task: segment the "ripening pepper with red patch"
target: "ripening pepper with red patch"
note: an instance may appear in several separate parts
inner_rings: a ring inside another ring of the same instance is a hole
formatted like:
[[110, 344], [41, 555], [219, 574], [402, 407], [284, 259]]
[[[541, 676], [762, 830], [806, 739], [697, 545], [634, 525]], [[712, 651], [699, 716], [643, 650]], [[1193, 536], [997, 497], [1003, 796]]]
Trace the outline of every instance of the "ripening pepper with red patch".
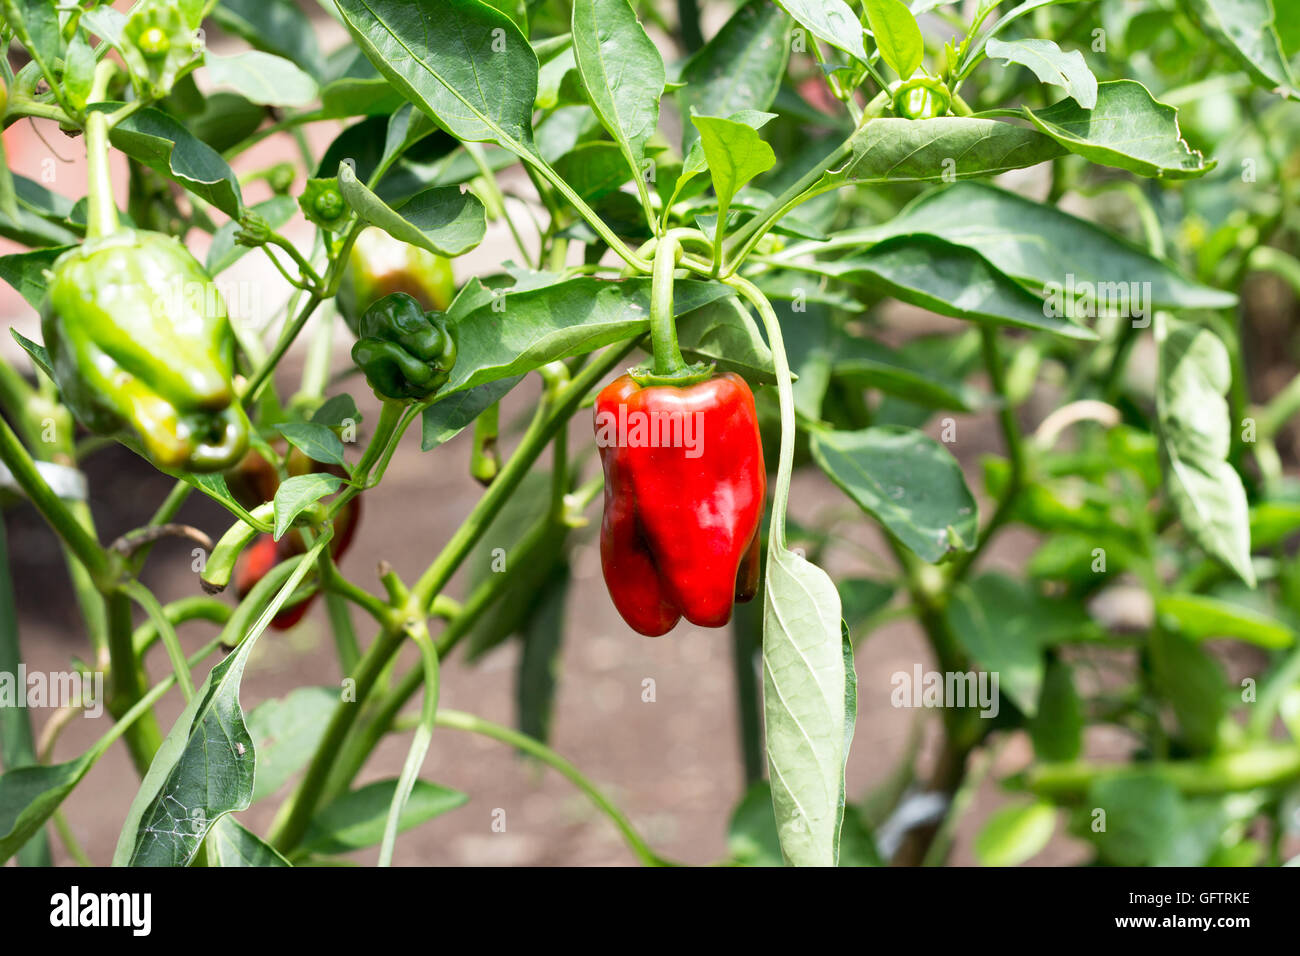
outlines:
[[[235, 568], [234, 579], [237, 595], [241, 601], [271, 569], [283, 561], [306, 554], [307, 548], [300, 532], [291, 528], [277, 542], [271, 534], [259, 535], [241, 554]], [[250, 451], [236, 468], [226, 474], [227, 484], [235, 498], [244, 506], [251, 509], [264, 501], [272, 500], [279, 485], [279, 479], [270, 463], [256, 451]], [[353, 541], [360, 518], [361, 500], [359, 496], [351, 499], [334, 520], [334, 536], [329, 545], [329, 551], [335, 560], [341, 559]], [[325, 472], [347, 477], [341, 468], [312, 461], [296, 447], [289, 450], [285, 465], [290, 477], [315, 472]], [[284, 631], [292, 628], [305, 616], [316, 598], [314, 593], [304, 600], [287, 605], [271, 620], [271, 628]]]
[[729, 622], [734, 602], [750, 600], [757, 591], [760, 560], [760, 526], [766, 491], [766, 475], [754, 397], [744, 379], [728, 373], [681, 385], [640, 384], [628, 374], [605, 386], [595, 401], [595, 433], [605, 473], [605, 506], [600, 539], [603, 574], [616, 608], [631, 628], [649, 637], [669, 632], [682, 617], [701, 627], [721, 627]]

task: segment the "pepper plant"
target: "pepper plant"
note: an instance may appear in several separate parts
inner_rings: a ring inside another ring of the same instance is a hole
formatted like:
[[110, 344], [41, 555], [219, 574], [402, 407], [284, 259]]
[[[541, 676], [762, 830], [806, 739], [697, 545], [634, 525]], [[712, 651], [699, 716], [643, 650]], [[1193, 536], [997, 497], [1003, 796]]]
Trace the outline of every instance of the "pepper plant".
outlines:
[[[764, 0], [708, 5], [600, 0], [333, 0], [321, 4], [349, 39], [325, 51], [305, 10], [289, 0], [141, 0], [133, 6], [3, 0], [3, 125], [49, 120], [85, 146], [86, 198], [76, 203], [7, 168], [0, 180], [0, 233], [27, 248], [0, 258], [0, 273], [41, 316], [41, 344], [14, 333], [30, 363], [0, 362], [0, 462], [61, 541], [86, 627], [85, 671], [106, 674], [111, 728], [81, 757], [51, 764], [52, 726], [37, 753], [26, 709], [1, 708], [0, 859], [48, 862], [50, 828], [70, 840], [59, 806], [101, 755], [121, 740], [142, 777], [112, 860], [117, 865], [276, 865], [316, 862], [369, 842], [389, 864], [399, 833], [465, 800], [419, 776], [426, 753], [450, 729], [485, 734], [557, 768], [607, 814], [641, 863], [666, 864], [623, 813], [546, 739], [571, 549], [604, 490], [603, 568], [630, 642], [690, 622], [731, 628], [746, 792], [731, 821], [730, 863], [813, 865], [940, 862], [1002, 746], [1029, 739], [1033, 756], [1001, 781], [1009, 793], [973, 843], [982, 862], [1017, 863], [1043, 848], [1061, 821], [1110, 863], [1281, 862], [1294, 832], [1300, 770], [1300, 566], [1287, 543], [1300, 528], [1300, 498], [1279, 439], [1300, 402], [1300, 379], [1266, 396], [1250, 378], [1248, 275], [1269, 271], [1299, 290], [1294, 207], [1296, 21], [1275, 20], [1271, 1]], [[345, 577], [337, 564], [406, 431], [419, 422], [426, 456], [469, 428], [482, 496], [424, 569], [383, 568], [378, 589]], [[321, 595], [347, 692], [273, 701], [314, 726], [309, 738], [277, 743], [240, 706], [243, 669], [268, 627], [292, 627]], [[124, 443], [176, 481], [148, 524], [105, 544], [84, 498], [50, 483], [79, 459], [76, 427]], [[854, 752], [885, 784], [865, 795], [845, 787], [858, 698], [938, 708], [936, 754], [884, 768], [879, 753]], [[521, 728], [439, 707], [440, 665], [459, 649], [473, 657], [520, 639]], [[855, 680], [854, 651], [886, 622], [907, 617], [925, 634], [935, 678], [908, 690]], [[274, 322], [228, 312], [213, 280], [253, 250], [271, 260], [291, 294]], [[177, 533], [202, 545], [194, 596], [163, 605], [139, 578], [153, 543]], [[267, 758], [293, 787], [268, 832], [253, 834], [233, 818], [255, 800]], [[986, 570], [980, 557], [1012, 525], [1032, 530], [1037, 544], [1020, 578]], [[358, 788], [354, 782], [383, 738], [414, 729], [400, 777]], [[967, 475], [956, 462], [975, 414], [996, 420], [1002, 447]], [[684, 432], [664, 447], [635, 447], [618, 418], [659, 410]], [[511, 236], [498, 268], [473, 277], [454, 261], [482, 243], [491, 220]], [[1242, 688], [1230, 685], [1208, 639], [1225, 637], [1253, 651]], [[541, 394], [518, 432], [502, 425], [501, 400], [534, 376]], [[200, 530], [174, 520], [195, 493], [229, 512], [225, 526]], [[845, 497], [805, 501], [791, 489], [795, 470], [823, 473]], [[294, 147], [293, 161], [254, 169], [244, 154], [272, 136]], [[475, 574], [458, 600], [448, 583], [507, 540], [503, 570]], [[187, 657], [177, 633], [196, 621], [217, 622], [220, 634]], [[108, 158], [118, 151], [130, 171], [126, 209], [116, 208]], [[1123, 735], [1122, 754], [1099, 760], [1087, 744], [1105, 727]], [[1136, 620], [1106, 613], [1108, 594], [1140, 593]], [[170, 693], [187, 704], [165, 735], [153, 706]], [[4, 666], [19, 661], [13, 613], [0, 616]], [[296, 391], [276, 372], [295, 346], [306, 356]], [[369, 386], [382, 402], [376, 420], [361, 422], [353, 394]], [[338, 133], [322, 154], [303, 132], [324, 124]], [[348, 368], [332, 362], [339, 335], [355, 336]], [[990, 700], [950, 697], [990, 677]], [[299, 216], [314, 229], [305, 245], [285, 236]], [[402, 674], [392, 665], [409, 644], [421, 662]], [[590, 426], [606, 472], [592, 469]], [[684, 434], [698, 411], [701, 446]]]

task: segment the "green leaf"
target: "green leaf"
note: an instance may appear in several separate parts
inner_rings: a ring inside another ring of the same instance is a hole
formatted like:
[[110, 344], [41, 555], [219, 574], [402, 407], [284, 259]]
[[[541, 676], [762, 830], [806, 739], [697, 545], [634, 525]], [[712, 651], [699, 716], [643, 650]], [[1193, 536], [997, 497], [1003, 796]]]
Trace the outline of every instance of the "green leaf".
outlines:
[[566, 603], [572, 576], [566, 563], [560, 563], [555, 566], [536, 597], [530, 602], [530, 610], [521, 637], [522, 649], [516, 674], [516, 704], [520, 731], [544, 743], [549, 741], [564, 631]]
[[869, 289], [938, 313], [984, 324], [1017, 326], [1082, 340], [1096, 340], [1096, 333], [1054, 313], [1043, 300], [1032, 294], [998, 270], [976, 250], [929, 236], [911, 235], [886, 239], [860, 255], [818, 265], [819, 271], [865, 285]]
[[[1096, 779], [1089, 788], [1085, 800], [1089, 815], [1085, 832], [1094, 842], [1103, 861], [1119, 866], [1139, 866], [1152, 864], [1175, 838], [1182, 805], [1177, 788], [1170, 782], [1152, 774], [1133, 774]], [[1104, 830], [1093, 829], [1103, 818], [1096, 814], [1097, 810], [1104, 811]]]
[[294, 0], [223, 0], [212, 8], [209, 14], [223, 29], [239, 36], [255, 48], [287, 58], [316, 78], [323, 72], [323, 60], [317, 43], [316, 32], [307, 16]]
[[253, 103], [282, 107], [305, 107], [317, 99], [319, 92], [315, 80], [291, 61], [262, 51], [252, 50], [240, 52], [230, 56], [218, 56], [209, 51], [204, 53], [204, 61], [209, 79], [213, 86], [232, 88]]
[[210, 827], [224, 814], [249, 807], [252, 798], [255, 752], [239, 706], [239, 685], [253, 641], [249, 640], [215, 667], [176, 722], [154, 759], [129, 810], [113, 859], [113, 866], [185, 866], [193, 859]]
[[509, 17], [478, 0], [424, 0], [416, 5], [405, 0], [335, 0], [346, 27], [373, 65], [406, 97], [460, 141], [494, 142], [518, 156], [535, 156], [531, 118], [538, 83], [538, 60], [527, 40]]
[[855, 13], [844, 0], [776, 0], [777, 4], [783, 9], [798, 23], [817, 38], [850, 55], [864, 65], [869, 61], [863, 45], [864, 30]]
[[727, 843], [729, 856], [740, 865], [752, 867], [780, 867], [784, 863], [778, 834], [771, 790], [767, 780], [758, 780], [751, 785], [733, 811], [729, 822]]
[[1060, 87], [1084, 109], [1091, 110], [1097, 105], [1098, 86], [1096, 78], [1088, 67], [1082, 53], [1077, 50], [1065, 52], [1053, 41], [1045, 39], [1022, 39], [1006, 42], [996, 38], [989, 38], [985, 52], [990, 58], [1001, 59], [1027, 67], [1032, 70], [1041, 82]]
[[337, 688], [308, 686], [294, 689], [283, 698], [267, 700], [252, 710], [247, 717], [248, 730], [254, 742], [257, 761], [253, 802], [273, 794], [307, 764], [324, 734], [325, 729], [340, 701], [340, 694]]
[[[1273, 4], [1266, 0], [1201, 0], [1197, 5], [1198, 12], [1210, 26], [1210, 34], [1244, 66], [1257, 83], [1285, 95], [1295, 96], [1296, 82], [1278, 35]], [[1296, 15], [1294, 7], [1283, 3], [1283, 12], [1293, 25]]]
[[1226, 347], [1211, 330], [1171, 321], [1169, 330], [1159, 341], [1156, 399], [1157, 429], [1167, 492], [1188, 533], [1206, 552], [1222, 561], [1252, 588], [1256, 582], [1250, 554], [1248, 505], [1240, 477], [1226, 461], [1230, 443], [1229, 407], [1224, 398], [1231, 381], [1231, 363]]
[[0, 257], [0, 277], [18, 291], [27, 303], [39, 311], [45, 297], [47, 286], [46, 274], [59, 256], [74, 246], [53, 246]]
[[1155, 627], [1149, 638], [1149, 651], [1154, 684], [1159, 694], [1171, 703], [1186, 745], [1197, 751], [1211, 751], [1217, 742], [1219, 724], [1226, 712], [1225, 699], [1228, 689], [1221, 669], [1218, 664], [1203, 648], [1184, 636]]
[[813, 196], [843, 186], [891, 183], [951, 181], [987, 177], [1014, 169], [1033, 166], [1060, 156], [1066, 151], [1049, 137], [1038, 131], [999, 121], [969, 117], [943, 117], [924, 120], [877, 118], [859, 129], [851, 139], [852, 155], [840, 168], [827, 171], [806, 195]]
[[836, 866], [844, 806], [844, 770], [853, 723], [848, 717], [855, 699], [851, 666], [846, 670], [845, 635], [841, 628], [840, 600], [829, 575], [797, 554], [773, 543], [769, 548], [764, 593], [763, 675], [766, 742], [773, 802], [782, 853], [788, 863], [798, 866]]
[[350, 394], [344, 393], [328, 398], [313, 414], [310, 420], [314, 423], [332, 427], [339, 427], [350, 423], [356, 424], [362, 421], [362, 417], [356, 405], [355, 401]]
[[[520, 375], [554, 360], [584, 353], [645, 333], [649, 326], [650, 279], [604, 280], [591, 277], [579, 277], [539, 288], [504, 294], [466, 314], [456, 325], [458, 355], [450, 380], [438, 395], [444, 397], [492, 380]], [[674, 307], [676, 314], [689, 312], [716, 299], [732, 295], [730, 288], [718, 282], [676, 281]]]
[[916, 200], [886, 224], [841, 233], [827, 247], [852, 249], [898, 235], [927, 234], [974, 249], [1004, 274], [1044, 289], [1073, 273], [1079, 283], [1144, 283], [1148, 308], [1231, 308], [1237, 303], [1235, 295], [1194, 282], [1137, 246], [1050, 204], [1040, 203], [984, 183], [966, 182], [930, 192]]
[[1131, 80], [1118, 80], [1099, 84], [1096, 106], [1088, 111], [1069, 98], [1043, 109], [1024, 108], [1024, 112], [1037, 128], [1069, 150], [1097, 164], [1120, 168], [1148, 177], [1178, 179], [1201, 176], [1217, 165], [1214, 160], [1206, 161], [1199, 151], [1192, 150], [1182, 138], [1178, 126], [1176, 109], [1155, 100], [1142, 84]]
[[979, 393], [932, 366], [921, 365], [903, 352], [893, 350], [873, 340], [840, 334], [833, 342], [833, 372], [836, 380], [866, 388], [874, 388], [926, 406], [969, 411], [981, 405]]
[[208, 855], [207, 860], [209, 866], [234, 867], [287, 867], [292, 865], [279, 852], [242, 826], [230, 816], [223, 816], [211, 829], [205, 843]]
[[[294, 856], [345, 853], [375, 845], [381, 841], [388, 812], [398, 780], [388, 779], [366, 785], [343, 795], [315, 815], [302, 844]], [[439, 815], [464, 805], [470, 797], [462, 792], [418, 779], [399, 817], [398, 832], [405, 832]]]
[[332, 429], [322, 424], [303, 422], [290, 422], [277, 425], [278, 431], [292, 444], [314, 461], [327, 464], [340, 465], [344, 464], [344, 448], [342, 442]]
[[656, 132], [660, 99], [664, 91], [665, 69], [661, 54], [642, 28], [628, 0], [576, 0], [572, 12], [573, 53], [593, 109], [618, 146], [634, 176], [642, 176], [646, 142]]
[[820, 430], [813, 433], [812, 454], [818, 465], [856, 503], [921, 558], [934, 564], [954, 550], [970, 550], [976, 540], [977, 508], [956, 461], [942, 445], [918, 431], [884, 425], [855, 432]]
[[350, 165], [341, 162], [338, 173], [339, 189], [348, 204], [362, 220], [383, 229], [398, 240], [420, 247], [436, 255], [455, 257], [472, 249], [482, 241], [486, 230], [486, 211], [481, 201], [471, 193], [463, 191], [457, 186], [431, 187], [416, 194], [395, 210], [359, 181]]
[[[688, 117], [697, 112], [709, 115], [728, 116], [742, 110], [766, 111], [775, 99], [785, 73], [790, 51], [789, 38], [792, 22], [779, 7], [765, 0], [750, 0], [682, 67], [680, 78], [685, 85], [677, 94], [682, 116]], [[695, 140], [697, 133], [694, 126], [685, 123], [683, 130], [683, 150]]]
[[1035, 629], [1034, 619], [1020, 614], [1023, 604], [1017, 600], [1022, 585], [996, 575], [984, 575], [969, 584], [964, 583], [956, 587], [947, 608], [947, 620], [959, 644], [984, 671], [997, 676], [999, 693], [1014, 702], [1023, 713], [1032, 719], [1036, 714], [1045, 671], [1041, 636]]
[[[525, 632], [554, 569], [561, 562], [567, 529], [560, 523], [549, 520], [539, 539], [533, 536], [539, 521], [546, 517], [550, 509], [552, 480], [549, 471], [536, 469], [526, 477], [483, 534], [467, 562], [471, 594], [497, 574], [511, 573], [510, 588], [511, 600], [494, 602], [476, 621], [468, 638], [467, 658], [474, 662], [513, 635]], [[530, 537], [532, 543], [525, 551], [524, 542]]]
[[1083, 706], [1075, 687], [1070, 666], [1058, 658], [1053, 658], [1047, 665], [1039, 698], [1037, 712], [1029, 722], [1029, 730], [1037, 758], [1046, 761], [1073, 761], [1082, 752], [1082, 732], [1084, 724]]
[[588, 202], [596, 202], [618, 191], [630, 178], [629, 166], [624, 154], [617, 145], [605, 141], [583, 142], [554, 163], [556, 172], [574, 187], [580, 196]]
[[53, 370], [48, 351], [44, 346], [28, 339], [15, 329], [10, 328], [11, 335], [14, 339], [28, 354], [36, 365], [49, 377], [53, 380]]
[[[129, 116], [116, 125], [110, 133], [110, 140], [113, 146], [159, 173], [174, 180], [191, 192], [233, 218], [238, 218], [242, 208], [242, 198], [237, 177], [219, 153], [197, 138], [175, 119], [155, 108], [146, 107]], [[111, 111], [124, 104], [114, 102], [94, 104], [93, 109]]]
[[1275, 618], [1239, 604], [1199, 594], [1166, 594], [1158, 597], [1156, 606], [1159, 613], [1171, 617], [1185, 636], [1197, 640], [1219, 637], [1230, 637], [1268, 649], [1280, 649], [1289, 647], [1296, 642], [1294, 632]]
[[869, 25], [882, 58], [901, 79], [908, 80], [921, 65], [924, 53], [923, 38], [915, 18], [906, 5], [900, 0], [865, 0], [865, 8]]
[[754, 177], [771, 168], [775, 163], [775, 153], [752, 126], [720, 117], [693, 115], [690, 119], [699, 132], [700, 141], [717, 196], [719, 227], [724, 230], [732, 200], [738, 191]]
[[100, 754], [92, 751], [64, 764], [17, 767], [0, 775], [0, 863], [9, 859], [38, 831], [85, 775]]
[[1045, 800], [1028, 804], [1004, 807], [989, 817], [975, 839], [973, 850], [980, 865], [993, 867], [1016, 866], [1040, 852], [1047, 844], [1055, 830], [1056, 809]]
[[864, 577], [841, 578], [837, 583], [842, 605], [844, 621], [851, 631], [861, 627], [871, 615], [885, 607], [892, 598], [895, 590], [892, 586]]
[[679, 347], [689, 362], [713, 362], [720, 370], [735, 372], [754, 384], [774, 384], [776, 380], [772, 354], [750, 312], [738, 298], [733, 296], [711, 302], [680, 317], [677, 322]]
[[514, 376], [494, 381], [449, 395], [429, 406], [422, 412], [422, 451], [430, 451], [454, 437], [470, 424], [485, 410], [495, 404], [519, 383], [524, 376]]
[[276, 492], [274, 503], [275, 524], [274, 539], [279, 540], [302, 511], [320, 499], [337, 491], [343, 483], [343, 479], [335, 475], [324, 473], [312, 473], [304, 475], [291, 477], [282, 482]]

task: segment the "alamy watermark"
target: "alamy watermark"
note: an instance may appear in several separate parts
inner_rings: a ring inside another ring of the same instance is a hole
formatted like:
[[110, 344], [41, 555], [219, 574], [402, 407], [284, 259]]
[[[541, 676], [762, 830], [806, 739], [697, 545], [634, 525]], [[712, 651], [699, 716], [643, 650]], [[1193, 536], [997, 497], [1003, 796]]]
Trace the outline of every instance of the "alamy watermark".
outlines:
[[35, 708], [82, 707], [84, 717], [97, 718], [103, 714], [103, 672], [56, 672], [28, 671], [25, 664], [20, 663], [16, 672], [0, 671], [0, 708]]
[[703, 412], [629, 410], [626, 404], [619, 404], [617, 413], [610, 410], [603, 410], [597, 413], [595, 421], [595, 439], [598, 447], [679, 447], [685, 449], [685, 458], [700, 458], [703, 453]]
[[932, 708], [956, 708], [979, 707], [982, 718], [996, 718], [1000, 710], [999, 695], [999, 676], [997, 672], [923, 672], [920, 663], [914, 665], [912, 672], [898, 671], [891, 676], [891, 684], [894, 688], [890, 698], [892, 706], [899, 708], [921, 707]]
[[1150, 324], [1150, 314], [1152, 299], [1151, 282], [1104, 282], [1078, 281], [1073, 273], [1068, 273], [1064, 284], [1054, 281], [1047, 282], [1043, 288], [1044, 301], [1043, 314], [1047, 317], [1062, 317], [1071, 319], [1094, 318], [1104, 315], [1116, 315], [1132, 318], [1134, 328], [1147, 328]]

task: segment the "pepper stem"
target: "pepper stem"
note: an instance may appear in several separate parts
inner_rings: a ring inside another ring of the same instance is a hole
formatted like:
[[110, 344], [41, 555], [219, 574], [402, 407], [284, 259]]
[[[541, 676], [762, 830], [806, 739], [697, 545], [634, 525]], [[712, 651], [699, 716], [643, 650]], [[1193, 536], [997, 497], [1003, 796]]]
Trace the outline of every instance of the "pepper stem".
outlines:
[[629, 370], [629, 375], [642, 386], [669, 385], [684, 387], [709, 378], [713, 371], [713, 366], [703, 364], [689, 365], [685, 362], [679, 347], [674, 315], [673, 284], [674, 269], [684, 253], [679, 241], [671, 232], [659, 238], [655, 246], [652, 271], [650, 330], [653, 357], [651, 363]]
[[[109, 127], [108, 114], [102, 110], [86, 110], [85, 135], [87, 162], [87, 187], [88, 195], [87, 238], [93, 239], [109, 235], [118, 230], [118, 213], [114, 202], [112, 181], [109, 168]], [[96, 67], [89, 99], [91, 103], [100, 102], [106, 97], [109, 78], [117, 67], [107, 58]]]
[[679, 348], [673, 310], [673, 277], [675, 268], [682, 255], [682, 248], [676, 237], [667, 234], [658, 242], [653, 261], [650, 321], [653, 352], [653, 371], [656, 376], [670, 377], [680, 372], [685, 364]]

